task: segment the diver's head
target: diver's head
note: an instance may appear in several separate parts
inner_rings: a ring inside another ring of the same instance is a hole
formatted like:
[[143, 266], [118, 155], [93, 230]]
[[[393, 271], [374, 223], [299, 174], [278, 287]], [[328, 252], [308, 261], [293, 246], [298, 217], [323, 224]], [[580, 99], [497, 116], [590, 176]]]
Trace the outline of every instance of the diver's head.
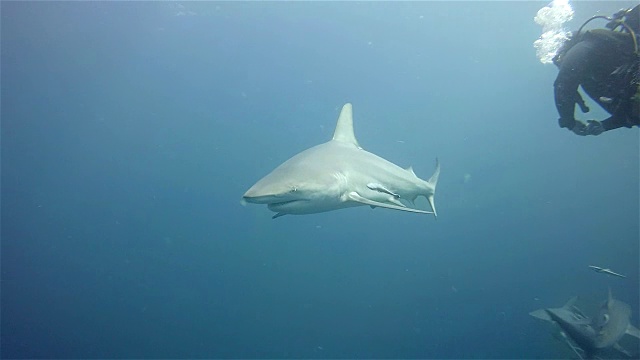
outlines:
[[640, 32], [640, 5], [636, 5], [636, 6], [630, 9], [624, 9], [617, 12], [612, 16], [612, 20], [605, 26], [611, 30], [613, 30], [619, 26], [622, 21], [626, 26], [622, 28], [628, 30], [627, 27], [631, 29], [633, 32], [638, 33]]

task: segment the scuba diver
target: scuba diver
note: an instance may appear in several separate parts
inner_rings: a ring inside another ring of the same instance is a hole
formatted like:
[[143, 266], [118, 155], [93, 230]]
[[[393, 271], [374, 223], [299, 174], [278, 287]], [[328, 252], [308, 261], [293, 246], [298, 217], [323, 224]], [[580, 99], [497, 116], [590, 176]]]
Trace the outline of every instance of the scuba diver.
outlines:
[[[554, 83], [555, 105], [560, 116], [559, 122], [560, 128], [567, 128], [579, 136], [598, 135], [605, 131], [626, 127], [640, 126], [640, 55], [638, 51], [638, 40], [636, 35], [640, 36], [640, 4], [633, 8], [619, 11], [611, 17], [595, 16], [586, 21], [571, 37], [558, 52], [553, 61], [560, 70]], [[582, 86], [584, 92], [612, 116], [604, 120], [589, 120], [585, 123], [574, 118], [575, 105], [578, 104], [583, 113], [588, 113], [589, 109], [578, 91], [578, 86]], [[582, 32], [582, 28], [590, 21], [599, 18], [609, 20], [605, 29], [596, 29]]]

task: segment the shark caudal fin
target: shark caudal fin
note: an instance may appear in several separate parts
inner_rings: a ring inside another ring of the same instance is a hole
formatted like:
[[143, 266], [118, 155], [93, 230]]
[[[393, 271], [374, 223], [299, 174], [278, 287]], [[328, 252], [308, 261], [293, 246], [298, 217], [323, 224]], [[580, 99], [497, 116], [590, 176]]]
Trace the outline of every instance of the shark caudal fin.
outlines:
[[429, 180], [427, 181], [431, 188], [432, 188], [432, 192], [431, 194], [427, 196], [427, 199], [433, 212], [435, 217], [437, 218], [437, 212], [435, 207], [434, 198], [436, 188], [440, 173], [440, 164], [438, 158], [436, 158], [436, 168], [433, 174]]

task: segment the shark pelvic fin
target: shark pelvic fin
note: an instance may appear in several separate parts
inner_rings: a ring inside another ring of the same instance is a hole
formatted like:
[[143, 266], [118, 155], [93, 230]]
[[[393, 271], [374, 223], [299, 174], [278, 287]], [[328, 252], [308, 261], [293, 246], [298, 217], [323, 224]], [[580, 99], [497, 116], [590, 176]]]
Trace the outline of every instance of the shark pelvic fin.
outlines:
[[440, 173], [440, 164], [438, 158], [436, 158], [436, 168], [433, 174], [429, 179], [428, 182], [432, 188], [434, 192], [431, 195], [427, 196], [427, 199], [435, 217], [437, 218], [437, 212], [435, 206], [434, 199], [434, 195]]
[[355, 137], [353, 125], [352, 106], [349, 102], [343, 106], [343, 107], [339, 116], [333, 137], [333, 140], [350, 144], [354, 145], [359, 148], [361, 148], [357, 141]]

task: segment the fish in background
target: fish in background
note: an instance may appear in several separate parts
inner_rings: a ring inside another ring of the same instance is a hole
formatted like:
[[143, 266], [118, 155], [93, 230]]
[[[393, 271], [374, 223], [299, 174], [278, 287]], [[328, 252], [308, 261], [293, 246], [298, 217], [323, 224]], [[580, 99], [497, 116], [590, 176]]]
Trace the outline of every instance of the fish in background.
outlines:
[[599, 273], [601, 273], [619, 277], [624, 278], [626, 278], [626, 276], [612, 271], [612, 270], [608, 268], [604, 268], [592, 265], [589, 265], [590, 268]]

